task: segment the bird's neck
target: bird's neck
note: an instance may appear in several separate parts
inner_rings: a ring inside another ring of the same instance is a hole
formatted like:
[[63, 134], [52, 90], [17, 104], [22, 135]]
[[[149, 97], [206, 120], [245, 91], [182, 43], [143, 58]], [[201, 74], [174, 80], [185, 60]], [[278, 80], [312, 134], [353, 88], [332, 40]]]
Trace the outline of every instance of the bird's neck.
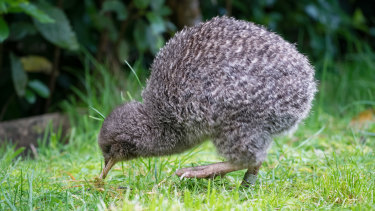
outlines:
[[161, 118], [158, 114], [154, 114], [153, 111], [148, 108], [143, 103], [138, 111], [140, 116], [137, 123], [141, 129], [142, 135], [141, 141], [137, 145], [137, 154], [141, 157], [160, 156], [169, 155], [181, 152], [187, 148], [184, 145], [185, 134], [182, 128], [172, 122], [164, 121], [166, 120]]

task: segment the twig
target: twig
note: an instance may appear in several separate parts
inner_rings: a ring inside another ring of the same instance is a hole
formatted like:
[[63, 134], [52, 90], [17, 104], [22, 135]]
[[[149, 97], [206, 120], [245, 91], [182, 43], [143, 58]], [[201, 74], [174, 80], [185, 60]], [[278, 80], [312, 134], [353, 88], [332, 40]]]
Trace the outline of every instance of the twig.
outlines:
[[39, 158], [38, 157], [38, 153], [36, 147], [35, 148], [34, 144], [31, 143], [30, 146], [30, 148], [33, 154], [35, 159]]

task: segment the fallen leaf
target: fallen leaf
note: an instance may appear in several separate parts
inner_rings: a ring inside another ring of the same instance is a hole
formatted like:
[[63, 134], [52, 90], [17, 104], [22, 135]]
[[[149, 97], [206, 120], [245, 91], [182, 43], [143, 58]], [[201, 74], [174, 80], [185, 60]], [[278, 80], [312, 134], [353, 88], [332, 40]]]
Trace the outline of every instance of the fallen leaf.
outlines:
[[370, 123], [375, 122], [375, 113], [374, 109], [370, 108], [370, 109], [365, 110], [359, 113], [357, 116], [353, 117], [350, 123], [350, 127], [351, 126], [358, 129], [367, 127]]

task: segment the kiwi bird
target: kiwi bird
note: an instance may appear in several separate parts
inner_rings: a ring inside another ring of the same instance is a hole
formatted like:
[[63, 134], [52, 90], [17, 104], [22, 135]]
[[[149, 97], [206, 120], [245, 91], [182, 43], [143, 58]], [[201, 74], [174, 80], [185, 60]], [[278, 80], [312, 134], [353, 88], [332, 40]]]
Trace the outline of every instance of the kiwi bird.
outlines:
[[151, 66], [151, 74], [142, 93], [143, 102], [128, 102], [114, 109], [105, 119], [98, 137], [98, 143], [103, 153], [105, 165], [100, 176], [103, 180], [115, 163], [140, 157], [163, 156], [180, 153], [193, 147], [208, 139], [212, 141], [217, 150], [227, 161], [203, 166], [179, 169], [175, 174], [187, 178], [210, 178], [246, 168], [243, 184], [254, 183], [259, 169], [267, 154], [268, 149], [274, 136], [295, 130], [300, 122], [309, 114], [316, 89], [316, 82], [314, 78], [314, 70], [306, 57], [297, 51], [296, 47], [275, 34], [253, 23], [228, 17], [216, 17], [206, 22], [187, 28], [175, 34], [157, 54]]

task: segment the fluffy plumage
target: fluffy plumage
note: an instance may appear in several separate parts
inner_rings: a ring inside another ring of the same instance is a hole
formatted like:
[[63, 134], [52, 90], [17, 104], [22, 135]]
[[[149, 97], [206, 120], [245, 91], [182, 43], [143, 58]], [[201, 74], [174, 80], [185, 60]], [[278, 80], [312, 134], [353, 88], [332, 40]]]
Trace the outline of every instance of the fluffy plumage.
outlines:
[[293, 45], [284, 40], [278, 35], [252, 23], [225, 17], [218, 17], [178, 32], [158, 53], [151, 67], [151, 75], [142, 94], [143, 103], [135, 102], [125, 103], [114, 110], [105, 120], [99, 135], [99, 143], [106, 161], [112, 158], [115, 162], [140, 157], [169, 155], [181, 152], [199, 144], [207, 138], [211, 139], [219, 152], [232, 163], [250, 167], [257, 165], [264, 160], [273, 136], [293, 130], [308, 114], [316, 89], [314, 70], [306, 57], [299, 53]]

